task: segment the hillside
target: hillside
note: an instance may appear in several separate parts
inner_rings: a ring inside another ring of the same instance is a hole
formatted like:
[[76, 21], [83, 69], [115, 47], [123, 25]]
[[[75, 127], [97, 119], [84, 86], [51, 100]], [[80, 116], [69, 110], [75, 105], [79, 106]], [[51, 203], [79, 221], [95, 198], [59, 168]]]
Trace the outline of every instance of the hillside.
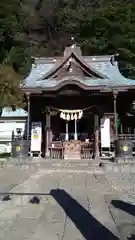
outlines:
[[62, 54], [64, 47], [70, 43], [71, 36], [73, 36], [78, 44], [82, 47], [83, 53], [87, 55], [106, 54], [113, 54], [118, 53], [120, 54], [119, 58], [121, 70], [125, 76], [131, 77], [135, 79], [135, 66], [134, 68], [135, 57], [135, 4], [130, 4], [134, 1], [122, 0], [118, 1], [104, 0], [38, 0], [3, 0], [0, 4], [0, 48], [1, 52], [0, 61], [3, 62], [10, 63], [14, 68], [18, 72], [25, 76], [27, 75], [31, 64], [31, 56], [53, 56]]

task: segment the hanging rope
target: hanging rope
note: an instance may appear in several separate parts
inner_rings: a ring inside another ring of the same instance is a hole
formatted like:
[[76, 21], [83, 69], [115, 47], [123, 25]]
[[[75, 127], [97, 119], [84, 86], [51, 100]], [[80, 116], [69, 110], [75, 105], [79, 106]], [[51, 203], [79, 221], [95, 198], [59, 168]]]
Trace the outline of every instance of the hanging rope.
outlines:
[[74, 120], [81, 119], [83, 115], [83, 111], [81, 110], [64, 110], [60, 109], [61, 114], [60, 112], [60, 118], [64, 119], [68, 121], [70, 120]]
[[97, 108], [97, 106], [95, 105], [93, 105], [86, 108], [80, 109], [75, 109], [71, 110], [67, 109], [61, 109], [53, 107], [50, 107], [50, 111], [53, 111], [60, 112], [60, 118], [61, 118], [68, 121], [71, 120], [77, 120], [82, 118], [84, 112], [94, 107]]
[[83, 112], [88, 110], [94, 107], [98, 108], [97, 107], [96, 105], [91, 105], [93, 106], [90, 106], [86, 108], [74, 110], [62, 109], [57, 108], [53, 107], [50, 107], [50, 109], [58, 112], [63, 112], [61, 111], [66, 112], [78, 112], [82, 111]]

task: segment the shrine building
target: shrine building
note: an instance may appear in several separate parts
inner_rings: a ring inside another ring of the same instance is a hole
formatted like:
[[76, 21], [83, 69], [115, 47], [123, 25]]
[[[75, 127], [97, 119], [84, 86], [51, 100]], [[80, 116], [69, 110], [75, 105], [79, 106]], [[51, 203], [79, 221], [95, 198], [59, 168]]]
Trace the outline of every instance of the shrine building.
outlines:
[[[23, 89], [28, 101], [28, 113], [27, 136], [31, 138], [32, 130], [32, 122], [36, 123], [40, 122], [41, 132], [40, 131], [41, 139], [39, 145], [39, 150], [37, 149], [43, 157], [68, 159], [73, 158], [87, 159], [92, 158], [96, 158], [96, 156], [101, 156], [103, 151], [105, 150], [113, 152], [115, 140], [126, 136], [128, 138], [133, 137], [135, 132], [135, 118], [130, 109], [134, 107], [135, 93], [135, 81], [124, 77], [121, 73], [115, 55], [87, 56], [83, 56], [80, 48], [74, 44], [64, 50], [63, 56], [59, 57], [55, 57], [35, 58], [29, 75], [25, 80]], [[108, 128], [107, 132], [102, 133], [103, 124], [105, 123], [105, 119], [107, 119], [106, 124]]]

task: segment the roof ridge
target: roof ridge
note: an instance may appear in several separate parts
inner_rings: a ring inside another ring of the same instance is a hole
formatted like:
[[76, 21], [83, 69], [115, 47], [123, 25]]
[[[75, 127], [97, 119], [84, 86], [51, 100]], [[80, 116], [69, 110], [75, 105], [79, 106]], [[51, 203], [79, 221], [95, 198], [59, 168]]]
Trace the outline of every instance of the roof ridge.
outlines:
[[45, 74], [42, 78], [43, 79], [47, 78], [54, 74], [56, 72], [66, 64], [66, 63], [69, 59], [73, 57], [77, 59], [79, 62], [79, 64], [81, 64], [89, 70], [93, 72], [101, 78], [106, 78], [106, 76], [98, 71], [98, 70], [87, 64], [87, 60], [86, 62], [85, 60], [82, 56], [78, 56], [78, 55], [75, 51], [71, 51], [58, 62], [56, 60], [56, 62], [50, 71]]

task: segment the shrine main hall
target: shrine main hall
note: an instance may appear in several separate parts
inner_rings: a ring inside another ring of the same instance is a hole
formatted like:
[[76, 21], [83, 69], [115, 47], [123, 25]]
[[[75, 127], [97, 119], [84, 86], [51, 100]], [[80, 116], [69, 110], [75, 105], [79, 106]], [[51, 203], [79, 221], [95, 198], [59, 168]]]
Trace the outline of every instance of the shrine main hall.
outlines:
[[27, 136], [32, 138], [32, 123], [40, 123], [40, 131], [35, 139], [41, 139], [36, 146], [40, 146], [36, 150], [41, 156], [49, 158], [74, 159], [93, 159], [98, 156], [102, 156], [104, 151], [111, 152], [115, 151], [115, 141], [123, 138], [129, 139], [134, 137], [135, 129], [135, 118], [134, 114], [135, 98], [135, 81], [124, 77], [121, 73], [115, 55], [87, 56], [83, 56], [81, 49], [74, 44], [66, 48], [62, 57], [55, 57], [35, 58], [29, 75], [25, 80], [23, 90], [27, 98], [28, 104], [27, 109], [28, 113]]

